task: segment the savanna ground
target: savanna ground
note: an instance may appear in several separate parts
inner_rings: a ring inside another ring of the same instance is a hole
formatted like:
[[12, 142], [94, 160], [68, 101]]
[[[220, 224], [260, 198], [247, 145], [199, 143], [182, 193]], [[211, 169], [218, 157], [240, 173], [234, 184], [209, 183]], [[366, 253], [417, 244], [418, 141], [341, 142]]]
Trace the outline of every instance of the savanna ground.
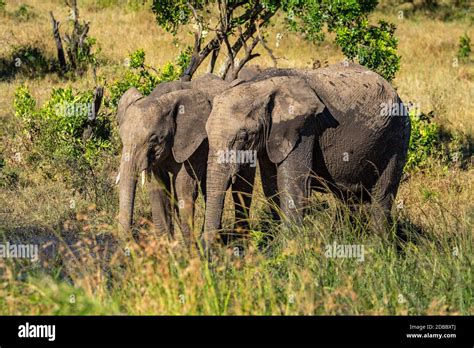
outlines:
[[[12, 139], [21, 129], [13, 109], [14, 90], [25, 81], [40, 104], [48, 98], [53, 88], [70, 85], [79, 90], [91, 89], [96, 85], [89, 70], [81, 79], [64, 81], [55, 74], [30, 79], [18, 75], [0, 83], [1, 152], [6, 163], [19, 171], [18, 186], [0, 186], [0, 233], [5, 242], [39, 243], [41, 256], [38, 262], [0, 259], [0, 314], [356, 314], [473, 314], [473, 234], [474, 213], [473, 194], [474, 172], [470, 163], [462, 167], [433, 161], [426, 168], [408, 173], [401, 184], [394, 211], [408, 241], [400, 243], [369, 233], [363, 219], [350, 218], [347, 209], [329, 195], [314, 196], [311, 212], [302, 227], [285, 230], [266, 220], [264, 211], [265, 201], [259, 188], [255, 192], [251, 220], [254, 231], [244, 257], [235, 255], [233, 249], [223, 251], [218, 261], [210, 265], [196, 256], [190, 257], [179, 243], [154, 238], [149, 226], [151, 215], [145, 188], [139, 188], [136, 207], [137, 228], [142, 236], [139, 243], [118, 239], [115, 229], [118, 198], [113, 185], [119, 158], [111, 157], [101, 179], [108, 188], [97, 206], [95, 200], [72, 189], [56, 177], [50, 178], [37, 168], [28, 167], [14, 155], [20, 150]], [[447, 21], [422, 13], [401, 18], [395, 10], [381, 8], [371, 18], [384, 18], [396, 24], [402, 65], [393, 83], [403, 100], [417, 104], [425, 114], [433, 110], [436, 121], [448, 131], [457, 131], [472, 137], [474, 121], [474, 66], [472, 62], [453, 64], [458, 50], [459, 37], [465, 33], [474, 38], [473, 22], [462, 17]], [[78, 1], [81, 17], [91, 22], [90, 36], [96, 37], [103, 63], [97, 73], [105, 81], [113, 81], [125, 68], [123, 62], [132, 51], [144, 48], [148, 65], [159, 66], [175, 59], [179, 51], [170, 35], [159, 28], [151, 11], [140, 6], [118, 6], [112, 1]], [[26, 19], [13, 16], [0, 16], [0, 57], [9, 57], [15, 46], [33, 44], [51, 57], [56, 54], [48, 11], [54, 10], [56, 18], [67, 18], [67, 8], [59, 1], [8, 0], [6, 9], [12, 13], [22, 4], [27, 4], [32, 15]], [[317, 59], [324, 65], [341, 61], [344, 55], [330, 40], [318, 45], [309, 44], [296, 35], [285, 33], [277, 48], [274, 39], [281, 28], [282, 18], [278, 18], [270, 29], [269, 42], [282, 67], [311, 67]], [[325, 256], [325, 247], [334, 243], [364, 246], [364, 258], [333, 258]], [[263, 52], [251, 63], [270, 67], [271, 59]], [[277, 237], [268, 243], [263, 236], [263, 230], [270, 230]], [[184, 31], [178, 37], [189, 41], [190, 36]], [[202, 222], [202, 203], [196, 218]]]

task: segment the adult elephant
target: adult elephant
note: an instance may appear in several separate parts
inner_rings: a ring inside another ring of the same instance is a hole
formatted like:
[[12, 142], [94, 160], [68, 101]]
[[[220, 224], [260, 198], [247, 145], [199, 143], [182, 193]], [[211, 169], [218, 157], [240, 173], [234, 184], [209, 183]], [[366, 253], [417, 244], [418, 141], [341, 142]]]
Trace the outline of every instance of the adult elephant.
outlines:
[[[176, 208], [186, 245], [191, 246], [194, 211], [194, 204], [200, 188], [204, 194], [208, 149], [207, 135], [205, 131], [205, 124], [210, 113], [214, 96], [226, 89], [230, 84], [211, 74], [207, 74], [190, 82], [175, 81], [162, 83], [155, 88], [150, 95], [145, 97], [134, 87], [126, 91], [119, 101], [117, 117], [120, 136], [123, 145], [121, 162], [117, 182], [119, 186], [119, 230], [128, 232], [132, 227], [135, 195], [139, 173], [142, 173], [142, 183], [149, 177], [149, 192], [154, 226], [159, 233], [173, 237], [173, 212]], [[235, 183], [234, 188], [236, 192], [243, 192], [241, 201], [235, 198], [236, 206], [237, 228], [247, 230], [245, 217], [249, 215], [250, 198], [251, 186], [248, 182], [253, 182], [255, 171], [244, 171]], [[170, 198], [170, 192], [174, 192], [175, 205]]]
[[[221, 163], [217, 160], [219, 151], [257, 151], [261, 172], [263, 189], [268, 198], [274, 196], [283, 213], [293, 221], [300, 222], [311, 188], [327, 188], [342, 198], [363, 202], [373, 202], [373, 216], [374, 226], [383, 227], [390, 219], [390, 212], [399, 184], [406, 158], [410, 134], [410, 122], [401, 100], [390, 84], [377, 74], [359, 65], [347, 62], [312, 71], [272, 69], [264, 72], [251, 82], [239, 84], [215, 98], [213, 109], [206, 125], [209, 143], [209, 159], [207, 175], [207, 191], [208, 195], [204, 233], [201, 239], [204, 245], [214, 242], [220, 226], [225, 193], [230, 181], [240, 169], [242, 163]], [[399, 115], [394, 115], [392, 110], [399, 110]]]

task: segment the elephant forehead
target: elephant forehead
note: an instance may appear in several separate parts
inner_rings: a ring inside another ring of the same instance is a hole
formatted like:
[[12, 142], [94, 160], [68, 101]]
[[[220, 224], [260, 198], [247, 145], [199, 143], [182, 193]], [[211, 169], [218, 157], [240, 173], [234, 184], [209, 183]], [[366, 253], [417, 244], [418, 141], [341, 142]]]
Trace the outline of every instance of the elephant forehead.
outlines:
[[[209, 119], [214, 119], [220, 117], [224, 117], [227, 115], [233, 114], [242, 110], [245, 105], [245, 101], [243, 99], [244, 95], [243, 95], [242, 91], [232, 90], [224, 94], [219, 95], [214, 99], [212, 113]], [[248, 105], [248, 100], [246, 102]]]
[[147, 116], [153, 113], [154, 109], [149, 109], [145, 112], [142, 107], [132, 106], [129, 110], [127, 117], [123, 125], [120, 130], [120, 132], [123, 136], [122, 139], [124, 140], [128, 138], [132, 140], [139, 137], [146, 136], [150, 131], [150, 126], [151, 120]]
[[123, 137], [123, 141], [124, 145], [136, 144], [140, 144], [146, 142], [146, 141], [149, 137], [149, 131], [146, 129], [141, 127], [139, 128], [133, 128]]

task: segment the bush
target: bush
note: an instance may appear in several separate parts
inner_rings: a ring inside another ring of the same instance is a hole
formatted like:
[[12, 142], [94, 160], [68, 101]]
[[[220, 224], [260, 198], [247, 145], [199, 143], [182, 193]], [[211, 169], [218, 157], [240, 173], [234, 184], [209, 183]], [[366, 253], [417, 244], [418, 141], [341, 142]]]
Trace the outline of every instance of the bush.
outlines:
[[[39, 106], [26, 85], [21, 85], [15, 90], [14, 105], [15, 115], [20, 121], [22, 129], [21, 141], [26, 149], [26, 164], [39, 168], [48, 178], [62, 180], [76, 190], [92, 199], [98, 207], [110, 202], [110, 195], [113, 191], [113, 182], [108, 179], [110, 172], [116, 169], [117, 163], [109, 159], [117, 157], [119, 141], [114, 116], [119, 99], [126, 90], [132, 86], [137, 87], [143, 94], [148, 94], [161, 82], [175, 79], [180, 75], [182, 67], [178, 64], [168, 63], [159, 70], [153, 69], [145, 64], [145, 54], [143, 50], [138, 50], [130, 55], [127, 61], [129, 67], [121, 78], [113, 83], [107, 91], [108, 96], [104, 99], [104, 106], [95, 116], [93, 91], [74, 91], [71, 87], [53, 89], [49, 99], [43, 105]], [[181, 54], [180, 60], [186, 60]]]
[[422, 113], [418, 115], [414, 110], [410, 110], [411, 128], [411, 134], [407, 162], [405, 166], [405, 171], [412, 171], [421, 170], [427, 168], [433, 163], [437, 163], [443, 165], [447, 168], [454, 165], [460, 167], [465, 167], [469, 165], [469, 161], [472, 155], [472, 139], [465, 133], [458, 131], [449, 131], [434, 121], [435, 113], [432, 111], [427, 114]]
[[116, 107], [121, 96], [131, 87], [136, 87], [139, 91], [145, 95], [150, 94], [153, 89], [160, 83], [166, 81], [170, 81], [178, 79], [189, 60], [189, 54], [188, 50], [180, 54], [176, 60], [176, 64], [170, 63], [165, 64], [162, 69], [158, 70], [151, 67], [145, 64], [145, 53], [143, 49], [140, 49], [130, 54], [126, 61], [128, 68], [124, 75], [110, 86], [110, 98], [106, 103], [107, 106], [114, 108]]
[[16, 89], [14, 102], [15, 114], [22, 122], [29, 138], [33, 140], [43, 157], [59, 158], [63, 157], [72, 158], [85, 157], [90, 164], [98, 152], [110, 148], [110, 122], [100, 113], [95, 120], [95, 134], [85, 142], [82, 135], [92, 121], [93, 113], [93, 95], [90, 91], [74, 93], [71, 88], [63, 88], [53, 89], [50, 99], [40, 108], [36, 108], [36, 102], [25, 85]]
[[17, 10], [13, 13], [13, 17], [20, 21], [28, 21], [28, 20], [36, 17], [37, 16], [35, 12], [33, 12], [33, 7], [23, 4], [21, 4]]
[[460, 37], [459, 47], [458, 52], [458, 57], [461, 61], [468, 62], [469, 60], [470, 55], [471, 51], [471, 40], [469, 36], [468, 36], [466, 32], [464, 35]]
[[63, 88], [53, 89], [50, 98], [46, 103], [39, 107], [26, 86], [20, 86], [15, 90], [14, 107], [16, 117], [20, 120], [23, 130], [23, 140], [29, 144], [26, 159], [29, 165], [41, 168], [43, 174], [52, 179], [59, 178], [74, 188], [96, 200], [101, 198], [102, 190], [96, 186], [103, 185], [107, 175], [100, 173], [111, 156], [115, 154], [117, 146], [113, 133], [111, 122], [106, 113], [100, 113], [94, 117], [93, 108], [93, 91], [75, 92], [70, 88]]
[[411, 134], [409, 146], [408, 157], [405, 169], [410, 170], [418, 169], [424, 167], [428, 164], [428, 158], [439, 152], [440, 140], [440, 128], [438, 124], [432, 121], [434, 116], [433, 112], [418, 115], [414, 112], [410, 110], [411, 128]]
[[336, 31], [336, 42], [341, 48], [346, 57], [352, 59], [357, 58], [360, 64], [366, 66], [375, 71], [388, 80], [392, 80], [400, 67], [400, 56], [398, 56], [396, 51], [398, 42], [394, 34], [396, 29], [395, 25], [383, 21], [379, 21], [379, 26], [375, 26], [369, 25], [366, 19], [354, 27], [341, 26]]

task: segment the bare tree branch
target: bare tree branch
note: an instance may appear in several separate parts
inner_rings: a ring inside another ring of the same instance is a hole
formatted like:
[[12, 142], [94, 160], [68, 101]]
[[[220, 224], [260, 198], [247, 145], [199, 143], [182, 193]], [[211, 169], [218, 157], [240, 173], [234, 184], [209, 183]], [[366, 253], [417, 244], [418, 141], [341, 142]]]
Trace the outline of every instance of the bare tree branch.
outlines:
[[[257, 29], [256, 25], [257, 19], [260, 15], [259, 22], [262, 23], [267, 23], [271, 17], [275, 16], [275, 12], [269, 11], [263, 13], [255, 12], [253, 16], [253, 21], [242, 34], [242, 39], [237, 39], [232, 48], [234, 58], [244, 45], [242, 44], [251, 38], [255, 35]], [[219, 75], [224, 78], [226, 78], [230, 68], [231, 68], [231, 62], [229, 58], [227, 58], [220, 68]]]
[[217, 57], [218, 57], [220, 50], [220, 46], [212, 51], [211, 58], [207, 69], [207, 73], [213, 73], [215, 68], [215, 65], [217, 61]]
[[[198, 24], [199, 28], [197, 33], [195, 33], [195, 41], [191, 58], [190, 62], [180, 78], [183, 81], [189, 81], [192, 77], [195, 72], [200, 65], [207, 57], [211, 52], [215, 55], [217, 55], [222, 42], [223, 37], [220, 30], [215, 30], [216, 34], [214, 38], [208, 42], [208, 44], [201, 50], [202, 36], [202, 24], [195, 8], [188, 3], [188, 5], [193, 13], [193, 15]], [[217, 56], [214, 59], [214, 63], [212, 63], [213, 58], [207, 70], [213, 70]]]
[[65, 57], [64, 50], [62, 43], [62, 40], [59, 32], [59, 28], [60, 22], [55, 19], [52, 12], [51, 11], [49, 12], [51, 19], [51, 21], [53, 29], [53, 34], [56, 44], [58, 60], [59, 61], [60, 69], [61, 74], [67, 71], [67, 65]]
[[257, 23], [256, 29], [257, 27], [257, 34], [259, 38], [262, 45], [267, 52], [271, 58], [273, 62], [273, 65], [276, 69], [277, 65], [277, 59], [274, 55], [273, 52], [268, 46], [266, 42], [261, 33], [259, 25]]
[[[258, 36], [257, 37], [253, 39], [253, 40], [249, 47], [245, 41], [244, 40], [242, 44], [245, 50], [245, 54], [243, 58], [238, 62], [240, 63], [236, 66], [238, 67], [233, 67], [231, 71], [229, 76], [225, 76], [228, 81], [232, 81], [236, 79], [240, 71], [247, 62], [261, 55], [259, 54], [252, 54], [252, 52], [258, 43], [261, 42], [261, 38], [262, 37]], [[241, 40], [243, 40], [242, 32], [240, 26], [239, 29]]]
[[[190, 9], [194, 18], [199, 25], [198, 31], [195, 35], [195, 42], [190, 62], [181, 76], [181, 80], [189, 81], [195, 72], [205, 59], [212, 53], [207, 70], [209, 72], [213, 72], [220, 52], [221, 45], [225, 43], [227, 57], [221, 66], [219, 72], [220, 77], [225, 77], [230, 69], [234, 72], [240, 70], [244, 64], [259, 55], [252, 54], [252, 51], [258, 43], [263, 41], [261, 36], [253, 39], [250, 52], [246, 42], [254, 37], [257, 30], [256, 22], [266, 23], [276, 14], [276, 9], [269, 10], [259, 3], [251, 9], [247, 9], [244, 13], [234, 20], [233, 15], [234, 10], [244, 5], [247, 1], [241, 1], [230, 4], [228, 0], [218, 0], [219, 16], [219, 21], [215, 28], [207, 30], [215, 32], [215, 36], [202, 48], [202, 21], [196, 9], [188, 3]], [[250, 23], [244, 32], [240, 31], [241, 35], [232, 46], [230, 42], [230, 37], [239, 23]], [[238, 67], [235, 66], [235, 58], [243, 46], [245, 50], [244, 63], [240, 62]]]

